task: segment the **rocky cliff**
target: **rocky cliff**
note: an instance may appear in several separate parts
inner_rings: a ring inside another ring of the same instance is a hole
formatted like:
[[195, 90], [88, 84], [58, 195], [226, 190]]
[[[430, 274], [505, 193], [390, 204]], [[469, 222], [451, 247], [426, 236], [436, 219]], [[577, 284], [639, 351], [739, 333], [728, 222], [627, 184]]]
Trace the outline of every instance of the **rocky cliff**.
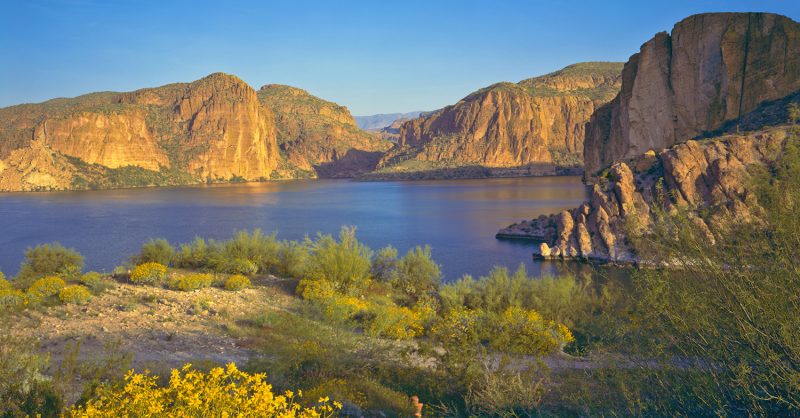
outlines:
[[714, 131], [726, 121], [736, 119], [753, 110], [762, 102], [780, 98], [800, 89], [800, 24], [782, 16], [764, 13], [712, 13], [692, 16], [676, 24], [670, 34], [660, 33], [646, 43], [627, 62], [622, 73], [622, 86], [618, 97], [596, 111], [588, 125], [584, 149], [585, 171], [588, 179], [617, 160], [635, 157], [651, 149], [658, 150], [687, 140], [707, 131]]
[[38, 104], [27, 104], [0, 109], [0, 190], [50, 190], [123, 187], [317, 176], [351, 176], [374, 168], [383, 152], [391, 146], [389, 142], [358, 129], [347, 108], [314, 97], [302, 90], [286, 86], [268, 85], [257, 92], [235, 76], [217, 73], [191, 83], [179, 83], [125, 93], [104, 92], [90, 94], [72, 99], [56, 99]]
[[619, 88], [622, 63], [582, 63], [570, 66], [556, 72], [516, 83], [500, 83], [474, 92], [457, 103], [432, 114], [406, 122], [400, 128], [398, 145], [385, 156], [380, 165], [386, 170], [404, 171], [418, 168], [435, 168], [472, 165], [488, 167], [516, 167], [534, 164], [543, 164], [553, 166], [580, 166], [583, 149], [584, 126], [595, 109], [613, 98]]
[[658, 152], [650, 151], [633, 160], [616, 162], [604, 172], [603, 180], [593, 185], [589, 201], [574, 209], [509, 226], [498, 233], [498, 237], [523, 237], [542, 241], [535, 255], [545, 258], [586, 259], [616, 262], [641, 262], [628, 236], [646, 231], [658, 212], [675, 213], [678, 208], [685, 210], [691, 222], [707, 236], [710, 243], [738, 222], [749, 222], [757, 206], [754, 194], [749, 188], [751, 172], [758, 166], [767, 167], [775, 162], [791, 133], [789, 127], [783, 126], [747, 134], [733, 134], [706, 140], [691, 140]]
[[271, 110], [275, 117], [278, 142], [288, 164], [292, 167], [309, 172], [321, 177], [349, 177], [373, 170], [385, 151], [391, 147], [391, 143], [383, 139], [378, 135], [361, 130], [347, 108], [314, 96], [304, 90], [284, 85], [269, 84], [262, 87], [258, 92], [258, 97], [263, 106]]

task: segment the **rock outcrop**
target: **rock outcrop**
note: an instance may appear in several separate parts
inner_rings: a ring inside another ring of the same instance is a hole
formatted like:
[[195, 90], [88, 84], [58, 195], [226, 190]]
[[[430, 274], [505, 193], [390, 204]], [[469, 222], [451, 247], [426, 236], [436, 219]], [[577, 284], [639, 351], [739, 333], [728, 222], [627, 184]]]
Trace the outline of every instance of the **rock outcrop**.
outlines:
[[714, 131], [727, 121], [736, 119], [755, 109], [761, 102], [778, 99], [800, 89], [800, 24], [786, 17], [767, 13], [711, 13], [691, 16], [676, 24], [670, 34], [660, 33], [643, 45], [638, 53], [632, 56], [622, 71], [622, 87], [617, 97], [594, 113], [588, 126], [584, 147], [585, 173], [589, 181], [601, 170], [621, 159], [633, 158], [651, 149], [660, 149], [685, 141], [708, 131]]
[[258, 92], [258, 97], [264, 107], [270, 109], [275, 116], [278, 142], [287, 162], [291, 167], [308, 172], [320, 177], [350, 177], [373, 170], [385, 151], [391, 147], [391, 143], [383, 139], [377, 134], [366, 132], [357, 127], [355, 120], [347, 108], [311, 95], [305, 90], [283, 85], [270, 84], [262, 87]]
[[268, 85], [257, 92], [236, 76], [216, 73], [191, 83], [179, 83], [125, 93], [94, 93], [72, 99], [56, 99], [38, 104], [26, 104], [0, 109], [0, 191], [104, 188], [268, 179], [273, 178], [353, 176], [372, 169], [391, 144], [377, 135], [361, 131], [346, 108], [317, 98], [302, 90], [286, 86]]
[[379, 164], [384, 170], [411, 171], [419, 167], [432, 169], [463, 166], [504, 167], [518, 167], [533, 164], [544, 164], [552, 166], [580, 166], [582, 161], [584, 126], [595, 109], [612, 99], [619, 89], [622, 64], [618, 63], [580, 63], [550, 74], [515, 83], [499, 83], [471, 94], [455, 104], [428, 115], [404, 123], [400, 128], [398, 143]]
[[[763, 128], [747, 134], [727, 134], [718, 137], [687, 141], [659, 151], [650, 150], [635, 159], [615, 162], [592, 187], [589, 200], [578, 208], [512, 225], [499, 231], [498, 238], [522, 238], [540, 241], [536, 256], [544, 258], [571, 259], [584, 259], [628, 263], [647, 262], [638, 256], [628, 237], [632, 233], [637, 234], [646, 232], [659, 212], [674, 213], [679, 208], [685, 211], [696, 228], [706, 236], [710, 244], [739, 222], [751, 222], [759, 210], [758, 203], [750, 186], [751, 174], [756, 167], [767, 168], [778, 160], [788, 139], [797, 140], [798, 128], [784, 125]], [[800, 93], [793, 95], [795, 103], [800, 104]]]

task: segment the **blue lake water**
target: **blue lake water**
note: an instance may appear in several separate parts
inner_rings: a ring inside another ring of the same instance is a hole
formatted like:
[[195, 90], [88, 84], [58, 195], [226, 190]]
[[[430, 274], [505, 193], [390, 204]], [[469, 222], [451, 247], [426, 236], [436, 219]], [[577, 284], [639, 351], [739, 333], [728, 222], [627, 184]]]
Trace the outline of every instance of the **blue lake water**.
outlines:
[[46, 242], [57, 242], [76, 249], [85, 256], [87, 270], [109, 271], [122, 263], [150, 238], [163, 237], [174, 243], [188, 242], [196, 236], [219, 239], [229, 238], [235, 230], [259, 228], [268, 232], [277, 231], [280, 238], [297, 239], [320, 232], [336, 234], [342, 225], [356, 225], [359, 239], [375, 249], [391, 244], [403, 252], [417, 244], [430, 244], [437, 262], [442, 265], [446, 280], [453, 280], [466, 273], [476, 276], [485, 275], [495, 264], [513, 268], [525, 262], [531, 274], [554, 273], [560, 263], [534, 262], [531, 257], [533, 243], [495, 240], [494, 234], [500, 228], [514, 222], [576, 206], [586, 198], [587, 190], [578, 177], [540, 177], [529, 178], [395, 182], [360, 182], [344, 180], [318, 180], [99, 191], [0, 194], [0, 270], [9, 275], [16, 273], [27, 247]]

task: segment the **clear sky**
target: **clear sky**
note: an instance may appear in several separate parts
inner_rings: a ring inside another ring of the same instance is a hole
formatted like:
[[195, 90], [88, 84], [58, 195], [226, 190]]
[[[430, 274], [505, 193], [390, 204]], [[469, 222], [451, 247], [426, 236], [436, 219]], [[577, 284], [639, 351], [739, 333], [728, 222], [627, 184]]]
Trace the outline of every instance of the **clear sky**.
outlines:
[[510, 0], [478, 1], [303, 0], [255, 1], [0, 0], [0, 106], [64, 97], [105, 90], [125, 91], [183, 81], [191, 81], [217, 71], [235, 74], [255, 88], [268, 83], [290, 84], [349, 107], [355, 115], [435, 109], [454, 102], [478, 88], [500, 81], [517, 81], [582, 61], [624, 61], [657, 32], [671, 29], [674, 23], [691, 14], [716, 11], [770, 11], [800, 20], [800, 1], [719, 1], [695, 0], [643, 1], [522, 1]]

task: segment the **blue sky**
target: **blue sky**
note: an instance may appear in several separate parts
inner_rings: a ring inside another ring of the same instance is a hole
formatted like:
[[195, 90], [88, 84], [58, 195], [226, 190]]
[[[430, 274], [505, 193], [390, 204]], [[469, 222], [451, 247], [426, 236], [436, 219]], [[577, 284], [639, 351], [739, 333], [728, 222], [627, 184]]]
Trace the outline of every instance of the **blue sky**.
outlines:
[[255, 88], [268, 83], [283, 83], [303, 88], [323, 98], [348, 106], [355, 115], [435, 109], [454, 102], [476, 89], [500, 81], [517, 81], [582, 61], [624, 61], [656, 32], [670, 30], [674, 23], [691, 14], [716, 11], [770, 11], [800, 20], [800, 1], [526, 1], [506, 0], [484, 1], [345, 1], [180, 1], [0, 0], [0, 107], [104, 90], [124, 91], [176, 82], [194, 80], [216, 71], [236, 74]]

